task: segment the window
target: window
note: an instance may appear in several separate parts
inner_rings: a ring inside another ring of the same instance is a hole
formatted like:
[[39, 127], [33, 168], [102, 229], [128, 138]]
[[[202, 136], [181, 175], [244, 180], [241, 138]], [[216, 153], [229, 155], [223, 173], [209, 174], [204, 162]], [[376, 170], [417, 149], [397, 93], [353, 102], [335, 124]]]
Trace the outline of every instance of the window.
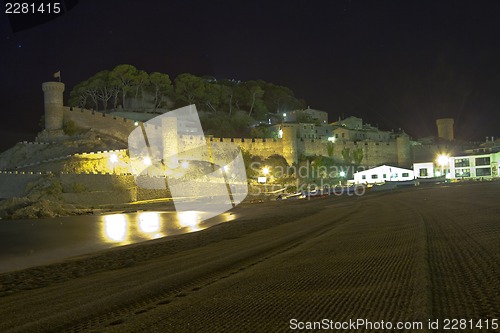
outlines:
[[393, 173], [395, 174], [392, 174], [392, 178], [398, 178], [398, 174], [397, 173]]
[[476, 158], [476, 166], [481, 166], [490, 165], [490, 157], [483, 157], [479, 158]]
[[346, 137], [345, 136], [345, 133], [342, 133], [342, 138]]
[[339, 137], [337, 132], [335, 135], [336, 139], [337, 138]]
[[374, 174], [370, 176], [372, 177], [370, 178], [374, 179], [378, 179], [378, 175], [376, 174]]
[[[476, 176], [480, 177], [485, 176], [491, 176], [491, 169], [489, 168], [477, 168], [476, 171]], [[488, 158], [489, 160], [489, 157]]]
[[455, 178], [468, 177], [470, 177], [470, 169], [466, 168], [468, 169], [456, 169], [455, 172]]
[[402, 177], [409, 177], [409, 173], [402, 173]]
[[426, 169], [420, 169], [419, 171], [419, 175], [420, 177], [424, 177], [428, 176], [428, 170]]
[[386, 174], [383, 174], [383, 177], [384, 179], [388, 177], [387, 176]]
[[470, 160], [468, 158], [464, 158], [462, 159], [455, 159], [455, 167], [459, 168], [462, 167], [469, 167], [470, 165]]
[[362, 175], [362, 178], [363, 180], [366, 179], [366, 175]]

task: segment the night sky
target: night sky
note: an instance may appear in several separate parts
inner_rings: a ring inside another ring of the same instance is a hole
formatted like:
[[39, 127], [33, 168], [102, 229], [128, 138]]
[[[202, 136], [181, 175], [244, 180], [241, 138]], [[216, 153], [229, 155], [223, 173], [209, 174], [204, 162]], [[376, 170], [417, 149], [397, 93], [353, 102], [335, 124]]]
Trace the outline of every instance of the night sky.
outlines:
[[0, 94], [2, 150], [19, 140], [33, 139], [43, 112], [42, 82], [53, 80], [52, 74], [59, 70], [66, 85], [65, 100], [74, 85], [101, 70], [110, 69], [119, 64], [130, 64], [148, 72], [157, 71], [169, 74], [172, 80], [179, 74], [187, 72], [194, 74], [241, 80], [261, 79], [289, 87], [313, 108], [327, 111], [332, 121], [341, 116], [357, 116], [385, 130], [404, 128], [413, 138], [436, 134], [435, 119], [439, 117], [455, 117], [455, 137], [484, 140], [485, 136], [500, 137], [500, 1], [422, 1], [360, 1], [354, 0], [332, 1], [239, 1], [81, 0], [74, 8], [59, 18], [27, 30], [13, 32], [3, 9], [0, 15]]

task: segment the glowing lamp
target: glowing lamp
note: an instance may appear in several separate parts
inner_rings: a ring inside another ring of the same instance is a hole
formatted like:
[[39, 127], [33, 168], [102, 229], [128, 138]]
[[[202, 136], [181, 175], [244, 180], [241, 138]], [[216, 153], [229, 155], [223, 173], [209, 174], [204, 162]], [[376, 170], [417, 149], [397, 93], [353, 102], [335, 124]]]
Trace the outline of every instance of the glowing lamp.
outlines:
[[447, 155], [443, 154], [439, 155], [438, 154], [437, 160], [437, 164], [441, 166], [443, 166], [448, 165], [449, 161], [449, 157]]
[[110, 157], [110, 161], [111, 163], [115, 163], [118, 162], [118, 156], [115, 154], [111, 154]]

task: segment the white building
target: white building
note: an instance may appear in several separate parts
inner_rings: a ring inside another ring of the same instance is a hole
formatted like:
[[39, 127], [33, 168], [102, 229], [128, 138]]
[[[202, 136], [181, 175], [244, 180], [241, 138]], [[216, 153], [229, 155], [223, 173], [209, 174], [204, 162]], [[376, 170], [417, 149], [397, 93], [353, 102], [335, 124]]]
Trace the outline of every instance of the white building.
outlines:
[[378, 167], [354, 173], [354, 184], [368, 184], [383, 183], [387, 181], [408, 181], [414, 179], [414, 174], [413, 170], [406, 169], [392, 166], [383, 165]]
[[500, 160], [500, 152], [495, 153], [447, 157], [441, 157], [440, 163], [435, 162], [415, 163], [413, 167], [415, 176], [417, 178], [427, 178], [438, 177], [444, 175], [449, 179], [491, 179], [498, 178], [500, 174], [499, 164]]

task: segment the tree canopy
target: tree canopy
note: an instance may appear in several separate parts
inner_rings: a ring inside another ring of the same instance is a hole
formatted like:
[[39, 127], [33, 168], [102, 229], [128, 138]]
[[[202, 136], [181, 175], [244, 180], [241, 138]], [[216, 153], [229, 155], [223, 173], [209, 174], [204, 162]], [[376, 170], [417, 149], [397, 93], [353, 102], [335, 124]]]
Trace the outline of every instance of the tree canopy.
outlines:
[[70, 105], [85, 108], [89, 108], [105, 112], [116, 109], [120, 107], [131, 111], [148, 112], [164, 112], [168, 110], [194, 104], [201, 113], [203, 126], [215, 135], [241, 135], [251, 133], [248, 125], [258, 120], [267, 120], [269, 114], [274, 114], [304, 108], [307, 103], [295, 97], [291, 89], [261, 80], [240, 81], [232, 79], [226, 79], [218, 80], [211, 76], [197, 76], [189, 73], [179, 74], [172, 83], [168, 74], [156, 72], [148, 73], [128, 64], [121, 64], [112, 69], [99, 72], [86, 80], [75, 85], [70, 94]]

